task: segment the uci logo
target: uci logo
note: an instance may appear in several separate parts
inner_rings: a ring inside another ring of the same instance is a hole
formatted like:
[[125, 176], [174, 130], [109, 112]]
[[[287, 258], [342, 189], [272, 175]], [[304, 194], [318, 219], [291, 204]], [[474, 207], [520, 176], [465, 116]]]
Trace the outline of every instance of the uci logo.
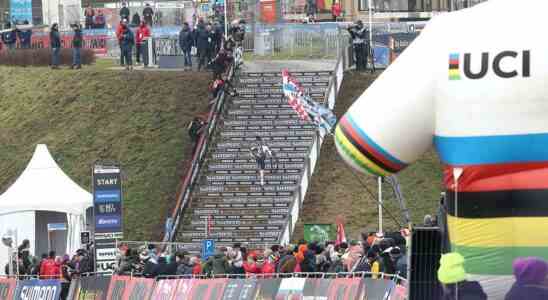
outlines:
[[[463, 64], [462, 71], [465, 77], [472, 79], [481, 79], [487, 74], [490, 66], [491, 66], [493, 73], [500, 78], [512, 78], [520, 75], [523, 77], [530, 77], [530, 50], [525, 50], [521, 52], [509, 51], [504, 51], [499, 53], [493, 57], [492, 62], [490, 60], [490, 52], [485, 52], [481, 53], [481, 67], [472, 69], [471, 65], [473, 58], [475, 63], [478, 58], [470, 53], [464, 53], [463, 58]], [[451, 53], [449, 56], [449, 80], [461, 80], [461, 70], [460, 65], [461, 57], [460, 53]], [[501, 65], [501, 62], [507, 59], [521, 60], [521, 70], [504, 69]]]

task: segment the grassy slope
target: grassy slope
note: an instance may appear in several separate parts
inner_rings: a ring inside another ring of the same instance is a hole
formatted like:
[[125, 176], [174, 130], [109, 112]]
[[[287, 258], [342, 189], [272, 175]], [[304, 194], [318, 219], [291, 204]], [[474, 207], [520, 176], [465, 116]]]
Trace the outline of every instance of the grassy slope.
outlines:
[[205, 110], [207, 101], [206, 87], [209, 77], [205, 74], [184, 74], [172, 72], [139, 72], [127, 73], [107, 70], [105, 62], [99, 62], [97, 66], [86, 68], [81, 72], [65, 70], [55, 72], [45, 68], [16, 68], [0, 67], [0, 193], [6, 190], [24, 169], [32, 154], [36, 144], [45, 142], [62, 169], [81, 186], [89, 190], [91, 185], [90, 169], [95, 159], [113, 159], [121, 162], [125, 173], [124, 189], [125, 237], [129, 239], [144, 239], [159, 238], [166, 214], [173, 203], [175, 191], [183, 171], [181, 162], [190, 154], [190, 143], [184, 126], [194, 115]]
[[[321, 156], [305, 199], [305, 203], [293, 239], [297, 240], [303, 237], [303, 223], [334, 223], [336, 215], [342, 215], [345, 221], [345, 227], [348, 238], [358, 238], [361, 232], [378, 229], [376, 198], [372, 197], [360, 183], [364, 182], [371, 193], [376, 197], [377, 193], [376, 179], [372, 177], [358, 174], [350, 170], [338, 155], [332, 137], [323, 142]], [[435, 212], [437, 206], [441, 185], [442, 172], [438, 157], [433, 150], [423, 155], [420, 160], [403, 171], [398, 176], [401, 185], [401, 189], [411, 213], [414, 223], [421, 222], [424, 214]], [[337, 100], [335, 111], [337, 116], [341, 116], [355, 100], [373, 82], [374, 76], [350, 72], [345, 75], [341, 91]], [[392, 213], [399, 223], [403, 223], [399, 208], [391, 191], [384, 188], [385, 209]], [[398, 229], [394, 222], [385, 211], [384, 217], [386, 229]]]

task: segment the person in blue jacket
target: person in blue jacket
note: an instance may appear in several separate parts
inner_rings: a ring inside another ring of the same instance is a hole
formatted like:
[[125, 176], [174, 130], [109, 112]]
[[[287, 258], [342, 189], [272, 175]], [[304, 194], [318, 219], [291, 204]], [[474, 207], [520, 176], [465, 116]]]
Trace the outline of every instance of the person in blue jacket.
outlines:
[[[21, 30], [17, 29], [16, 32], [20, 43], [20, 47], [23, 49], [30, 49], [31, 47], [32, 30], [31, 29], [27, 29]], [[24, 21], [23, 25], [28, 25], [29, 23], [28, 21]]]
[[192, 65], [191, 50], [194, 43], [193, 33], [188, 23], [184, 21], [182, 29], [179, 34], [179, 45], [183, 53], [184, 59], [184, 65], [185, 69], [192, 69]]

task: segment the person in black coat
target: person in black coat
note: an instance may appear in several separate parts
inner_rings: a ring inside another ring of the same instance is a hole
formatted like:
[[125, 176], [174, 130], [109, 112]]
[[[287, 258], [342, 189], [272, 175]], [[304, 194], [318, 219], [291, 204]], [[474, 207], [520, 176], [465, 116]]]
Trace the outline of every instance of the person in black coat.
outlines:
[[74, 69], [81, 69], [81, 49], [83, 45], [83, 36], [82, 29], [80, 24], [74, 24], [70, 27], [72, 27], [74, 31], [73, 41], [72, 39], [73, 56], [73, 60], [71, 68]]
[[203, 23], [199, 23], [194, 33], [194, 38], [195, 42], [194, 43], [196, 47], [199, 60], [198, 67], [198, 71], [205, 67], [207, 63], [206, 59], [210, 48], [210, 35], [205, 26]]
[[16, 30], [11, 28], [11, 24], [12, 23], [8, 22], [5, 24], [5, 28], [11, 30], [3, 32], [1, 36], [2, 40], [2, 41], [6, 46], [8, 50], [9, 51], [13, 51], [15, 48], [17, 38], [16, 34]]
[[59, 69], [60, 59], [60, 55], [61, 43], [60, 34], [58, 30], [58, 24], [54, 23], [51, 28], [50, 35], [50, 46], [52, 50], [52, 61], [51, 65], [52, 69]]
[[128, 9], [126, 2], [122, 3], [122, 8], [120, 10], [119, 15], [120, 13], [120, 18], [123, 22], [123, 20], [129, 21], [130, 13], [129, 7]]
[[184, 63], [185, 69], [191, 69], [192, 67], [192, 63], [191, 50], [194, 43], [193, 33], [188, 23], [184, 21], [182, 29], [179, 34], [179, 45], [183, 53], [184, 59]]
[[148, 24], [147, 25], [152, 27], [153, 23], [153, 20], [154, 12], [152, 8], [148, 2], [142, 12], [142, 13], [144, 21]]
[[369, 52], [369, 31], [364, 26], [362, 21], [358, 20], [355, 25], [348, 28], [348, 30], [351, 36], [354, 51], [356, 60], [356, 70], [363, 71], [367, 69], [367, 63]]

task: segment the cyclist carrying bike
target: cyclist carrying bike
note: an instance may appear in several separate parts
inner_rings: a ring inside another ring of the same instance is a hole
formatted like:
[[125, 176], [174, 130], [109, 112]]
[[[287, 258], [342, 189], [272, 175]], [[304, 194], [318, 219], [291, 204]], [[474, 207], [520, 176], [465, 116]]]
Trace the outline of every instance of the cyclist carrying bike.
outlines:
[[250, 151], [252, 155], [256, 160], [259, 168], [259, 172], [261, 181], [261, 186], [264, 186], [264, 173], [266, 166], [266, 160], [269, 156], [271, 158], [273, 157], [273, 153], [263, 140], [262, 141], [261, 137], [257, 136], [256, 138], [258, 142], [258, 145], [251, 148]]
[[243, 42], [245, 37], [245, 33], [246, 29], [244, 20], [234, 20], [231, 24], [229, 31], [229, 35], [228, 40], [234, 43], [235, 47], [234, 55], [236, 68], [243, 63], [242, 59], [243, 51]]

